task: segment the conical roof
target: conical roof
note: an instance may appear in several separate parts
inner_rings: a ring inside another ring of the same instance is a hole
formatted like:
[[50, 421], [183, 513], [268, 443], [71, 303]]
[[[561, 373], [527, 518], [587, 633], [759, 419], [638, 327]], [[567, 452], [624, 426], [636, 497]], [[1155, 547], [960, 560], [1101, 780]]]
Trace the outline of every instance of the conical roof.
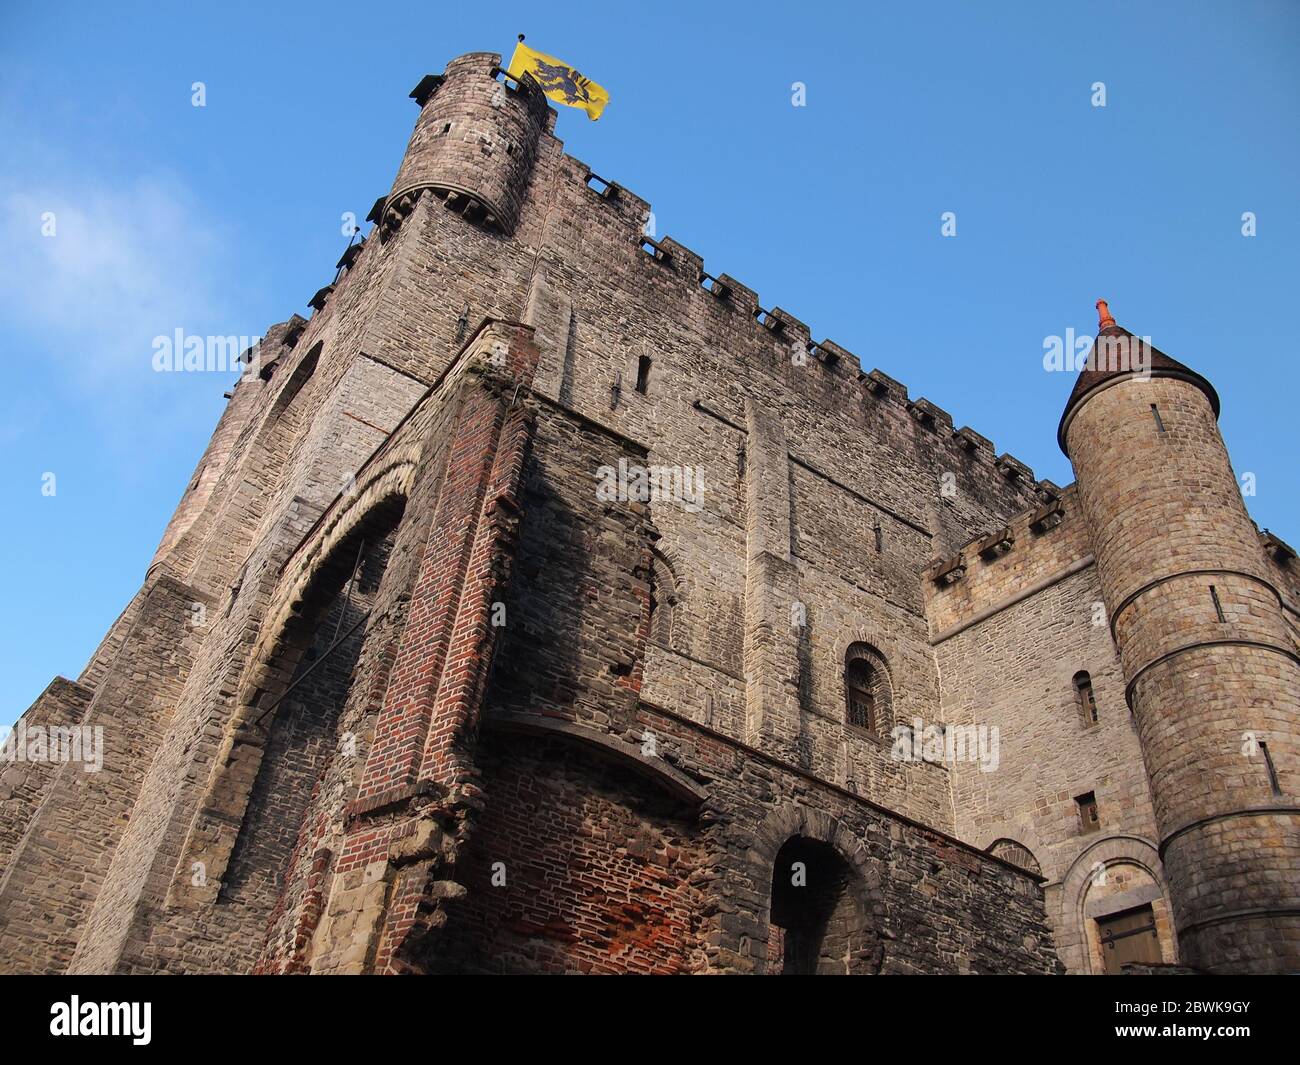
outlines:
[[1122, 378], [1132, 376], [1170, 376], [1185, 379], [1202, 390], [1208, 399], [1217, 419], [1220, 409], [1218, 394], [1208, 380], [1198, 373], [1117, 324], [1103, 298], [1096, 303], [1099, 315], [1098, 333], [1087, 364], [1078, 377], [1063, 412], [1058, 429], [1058, 443], [1067, 456], [1066, 431], [1073, 414], [1088, 398]]

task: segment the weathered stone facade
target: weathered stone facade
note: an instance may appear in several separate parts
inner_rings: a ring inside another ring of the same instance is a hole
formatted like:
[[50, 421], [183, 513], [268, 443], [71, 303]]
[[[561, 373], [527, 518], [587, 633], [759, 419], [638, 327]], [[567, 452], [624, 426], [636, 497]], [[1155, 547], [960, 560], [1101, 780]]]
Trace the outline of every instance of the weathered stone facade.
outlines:
[[[1080, 481], [1063, 492], [879, 371], [775, 308], [671, 239], [644, 239], [647, 203], [564, 153], [537, 88], [504, 78], [496, 54], [467, 54], [415, 89], [420, 115], [393, 187], [312, 311], [271, 328], [239, 383], [136, 595], [75, 683], [57, 678], [23, 722], [103, 727], [104, 766], [17, 764], [0, 778], [0, 969], [12, 972], [270, 972], [1040, 973], [1102, 971], [1114, 946], [1099, 920], [1150, 909], [1158, 962], [1240, 971], [1300, 968], [1296, 758], [1300, 568], [1286, 545], [1251, 526], [1195, 375], [1120, 376], [1073, 398], [1062, 437]], [[1164, 458], [1137, 468], [1107, 458], [1108, 431], [1135, 432], [1156, 403], [1165, 419]], [[1203, 616], [1211, 582], [1224, 620]]]

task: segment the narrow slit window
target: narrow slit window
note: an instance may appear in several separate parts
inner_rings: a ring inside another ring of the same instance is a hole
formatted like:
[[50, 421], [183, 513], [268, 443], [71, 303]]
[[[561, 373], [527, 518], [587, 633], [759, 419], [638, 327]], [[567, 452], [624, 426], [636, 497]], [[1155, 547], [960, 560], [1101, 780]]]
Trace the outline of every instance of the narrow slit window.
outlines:
[[1274, 795], [1282, 795], [1282, 791], [1274, 763], [1266, 743], [1261, 741], [1259, 747], [1264, 759], [1271, 789]]
[[1159, 433], [1163, 433], [1166, 431], [1160, 413], [1156, 404], [1151, 404], [1150, 407], [1155, 424]]
[[1095, 725], [1100, 721], [1095, 696], [1089, 672], [1081, 671], [1075, 674], [1073, 681], [1077, 696], [1079, 712], [1085, 725]]
[[876, 522], [873, 527], [875, 547], [877, 553], [883, 552], [883, 529], [879, 522]]
[[1216, 614], [1219, 623], [1225, 623], [1226, 619], [1216, 587], [1212, 585], [1209, 588], [1210, 594]]
[[648, 384], [652, 361], [649, 356], [641, 355], [638, 360], [637, 378], [635, 388], [638, 393], [646, 394], [648, 390]]

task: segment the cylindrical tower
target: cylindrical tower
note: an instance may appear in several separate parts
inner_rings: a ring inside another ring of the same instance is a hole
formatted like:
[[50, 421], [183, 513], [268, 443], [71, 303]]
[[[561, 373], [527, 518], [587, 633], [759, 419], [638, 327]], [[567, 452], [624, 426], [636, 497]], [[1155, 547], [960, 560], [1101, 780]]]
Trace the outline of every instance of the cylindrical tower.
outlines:
[[516, 83], [500, 74], [501, 57], [494, 53], [470, 53], [450, 61], [442, 75], [425, 77], [411, 94], [422, 108], [381, 218], [381, 233], [403, 214], [406, 198], [426, 188], [449, 200], [489, 227], [509, 234], [516, 226], [536, 155], [539, 138], [548, 126], [549, 107], [542, 92], [528, 76]]
[[1300, 751], [1300, 667], [1256, 529], [1248, 516], [1217, 423], [1219, 397], [1206, 379], [1116, 325], [1103, 301], [1098, 301], [1100, 328], [1090, 365], [1082, 372], [1061, 419], [1058, 439], [1074, 466], [1112, 629], [1119, 650], [1148, 775], [1183, 962], [1217, 972], [1300, 971], [1300, 807], [1296, 800]]

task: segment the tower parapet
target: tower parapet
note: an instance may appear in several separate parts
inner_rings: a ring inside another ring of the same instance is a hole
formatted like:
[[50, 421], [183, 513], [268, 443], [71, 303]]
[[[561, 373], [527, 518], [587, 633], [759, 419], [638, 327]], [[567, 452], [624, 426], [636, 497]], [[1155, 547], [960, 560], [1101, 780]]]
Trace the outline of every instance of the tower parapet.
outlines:
[[[1128, 702], [1135, 719], [1150, 781], [1160, 841], [1184, 960], [1212, 970], [1269, 972], [1300, 969], [1300, 815], [1295, 767], [1300, 751], [1300, 661], [1288, 635], [1281, 598], [1245, 507], [1217, 424], [1218, 398], [1206, 379], [1150, 346], [1144, 357], [1131, 366], [1091, 367], [1082, 373], [1061, 420], [1060, 441], [1074, 465], [1114, 638], [1120, 650]], [[1100, 302], [1099, 340], [1137, 343]]]
[[501, 55], [494, 53], [468, 53], [449, 62], [442, 75], [426, 75], [411, 94], [422, 109], [391, 191], [381, 211], [381, 236], [391, 230], [405, 212], [404, 201], [428, 188], [478, 223], [507, 234], [516, 226], [541, 137], [550, 124], [553, 115], [540, 88], [528, 76], [512, 84], [500, 69]]

